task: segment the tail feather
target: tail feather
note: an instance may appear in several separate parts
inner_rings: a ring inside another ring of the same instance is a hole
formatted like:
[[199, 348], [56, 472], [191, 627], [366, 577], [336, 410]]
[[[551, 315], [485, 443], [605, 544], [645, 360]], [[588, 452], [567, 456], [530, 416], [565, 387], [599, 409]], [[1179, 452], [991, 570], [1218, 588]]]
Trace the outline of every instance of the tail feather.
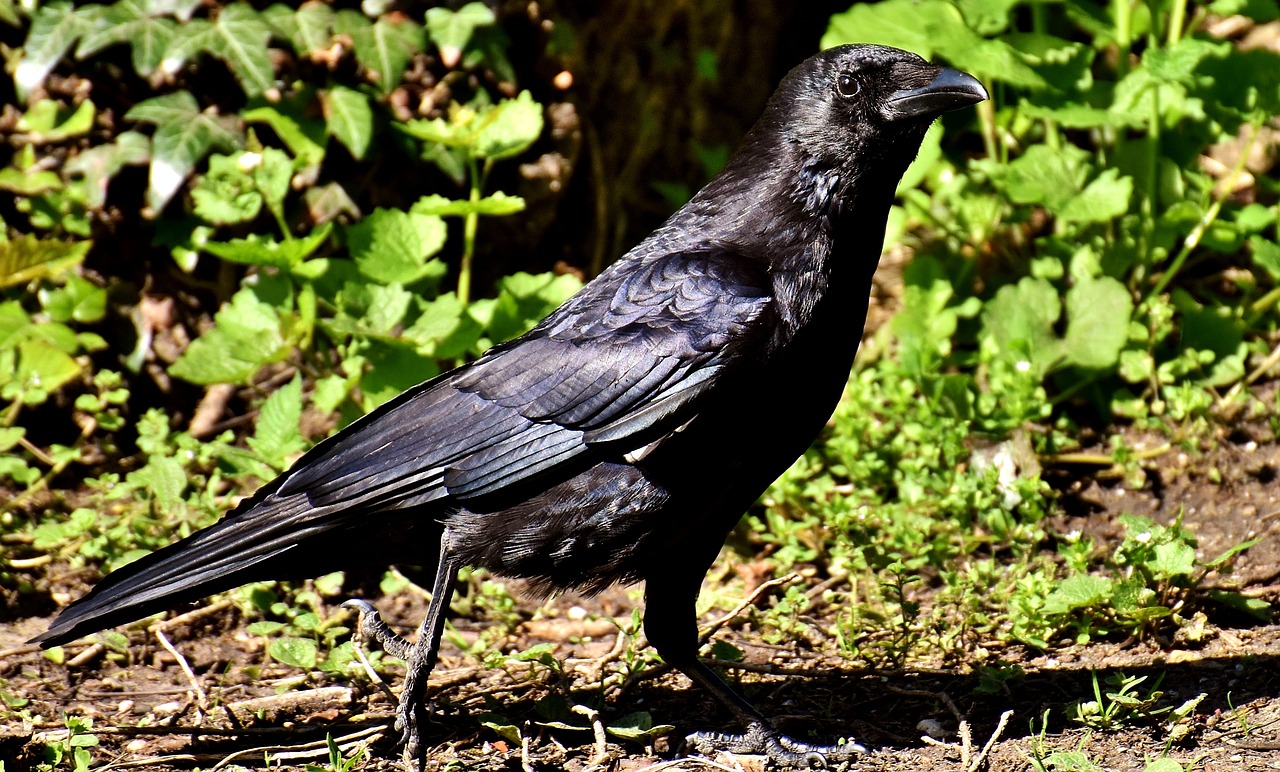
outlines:
[[137, 619], [256, 580], [286, 578], [282, 573], [302, 566], [310, 544], [348, 524], [351, 516], [312, 507], [304, 494], [281, 497], [269, 495], [241, 511], [232, 513], [216, 524], [124, 566], [108, 575], [89, 593], [63, 610], [47, 631], [31, 640], [45, 647], [62, 644], [94, 632]]

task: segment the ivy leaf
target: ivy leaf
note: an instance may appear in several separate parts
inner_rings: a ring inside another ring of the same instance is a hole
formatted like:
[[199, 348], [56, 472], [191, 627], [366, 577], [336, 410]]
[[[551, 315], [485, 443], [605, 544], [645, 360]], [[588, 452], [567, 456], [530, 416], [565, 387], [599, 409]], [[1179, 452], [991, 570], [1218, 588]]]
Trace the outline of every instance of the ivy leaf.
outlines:
[[245, 288], [236, 293], [215, 315], [215, 327], [193, 341], [168, 370], [172, 375], [197, 384], [230, 383], [245, 383], [262, 365], [280, 360], [289, 354], [290, 348], [280, 331], [280, 320], [274, 307], [258, 299], [251, 289]]
[[269, 7], [262, 12], [262, 17], [276, 29], [291, 45], [298, 55], [313, 59], [318, 54], [328, 49], [332, 42], [334, 22], [336, 15], [331, 6], [319, 0], [309, 0], [295, 10], [286, 5], [278, 3]]
[[157, 17], [149, 5], [135, 0], [118, 0], [116, 3], [103, 9], [94, 30], [84, 35], [75, 53], [76, 58], [82, 60], [112, 45], [121, 44], [130, 44], [134, 70], [141, 77], [148, 78], [159, 65], [176, 34], [177, 24], [171, 19]]
[[439, 217], [411, 213], [398, 210], [378, 209], [364, 219], [348, 228], [348, 244], [359, 271], [366, 276], [382, 284], [398, 283], [410, 284], [428, 275], [427, 260], [442, 248], [446, 235], [446, 226]]
[[426, 24], [431, 39], [440, 50], [442, 62], [449, 68], [456, 67], [461, 58], [462, 52], [470, 41], [473, 33], [478, 28], [492, 25], [497, 21], [493, 11], [481, 2], [471, 2], [454, 11], [441, 7], [429, 8], [426, 12]]
[[413, 55], [423, 50], [425, 46], [425, 36], [421, 26], [401, 14], [391, 14], [383, 16], [373, 23], [354, 10], [347, 9], [339, 12], [335, 24], [335, 32], [350, 36], [356, 60], [385, 96], [402, 80], [404, 71]]
[[260, 407], [254, 436], [247, 440], [251, 449], [276, 470], [282, 470], [287, 466], [288, 458], [306, 447], [299, 428], [302, 410], [302, 386], [300, 377], [296, 376], [288, 384], [273, 391]]
[[321, 92], [321, 102], [326, 122], [326, 131], [344, 146], [356, 160], [363, 160], [373, 136], [373, 114], [367, 97], [358, 91], [341, 85]]
[[126, 119], [153, 124], [157, 127], [152, 142], [147, 203], [153, 215], [158, 215], [202, 158], [213, 148], [228, 149], [243, 145], [243, 134], [234, 118], [222, 117], [201, 112], [194, 97], [186, 90], [146, 100], [136, 105], [125, 114]]
[[23, 54], [14, 71], [14, 81], [19, 98], [26, 100], [30, 93], [42, 85], [50, 72], [81, 36], [92, 29], [94, 17], [102, 8], [92, 6], [76, 10], [70, 2], [57, 2], [41, 6], [34, 17], [23, 48]]
[[233, 3], [222, 7], [213, 21], [197, 19], [183, 26], [163, 56], [161, 68], [169, 76], [175, 76], [185, 63], [202, 53], [207, 53], [224, 61], [229, 67], [248, 97], [260, 95], [274, 84], [274, 72], [267, 46], [273, 29], [249, 4]]
[[523, 198], [509, 195], [500, 191], [474, 201], [463, 199], [450, 199], [437, 194], [430, 194], [419, 199], [411, 208], [411, 212], [427, 215], [450, 216], [465, 216], [473, 213], [482, 215], [499, 216], [513, 214], [524, 210], [525, 202]]

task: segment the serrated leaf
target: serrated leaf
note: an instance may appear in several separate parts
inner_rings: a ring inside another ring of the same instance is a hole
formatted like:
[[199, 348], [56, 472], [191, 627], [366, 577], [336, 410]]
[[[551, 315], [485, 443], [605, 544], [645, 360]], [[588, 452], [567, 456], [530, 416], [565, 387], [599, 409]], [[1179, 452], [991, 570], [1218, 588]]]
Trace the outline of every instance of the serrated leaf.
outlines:
[[1076, 575], [1063, 580], [1046, 598], [1042, 611], [1048, 615], [1059, 615], [1066, 614], [1078, 609], [1099, 606], [1110, 598], [1113, 588], [1113, 582], [1107, 578], [1089, 575]]
[[532, 97], [529, 91], [523, 91], [514, 99], [503, 100], [477, 119], [479, 126], [474, 142], [474, 153], [478, 158], [501, 159], [515, 156], [527, 149], [540, 135], [543, 125], [542, 107]]
[[1112, 168], [1104, 171], [1094, 179], [1077, 195], [1055, 213], [1057, 217], [1066, 222], [1089, 223], [1109, 222], [1121, 216], [1128, 210], [1133, 188], [1133, 181], [1131, 177], [1119, 177], [1119, 170]]
[[252, 234], [242, 239], [234, 239], [224, 242], [208, 241], [200, 245], [200, 249], [223, 259], [240, 264], [270, 266], [287, 270], [296, 268], [319, 248], [330, 235], [332, 227], [330, 223], [325, 223], [306, 236], [281, 242], [261, 234]]
[[141, 78], [149, 77], [158, 66], [177, 33], [177, 24], [170, 19], [157, 17], [149, 4], [133, 0], [119, 0], [114, 4], [103, 9], [93, 30], [83, 36], [75, 54], [76, 58], [82, 60], [112, 45], [127, 44], [131, 47], [132, 63], [135, 71]]
[[348, 244], [359, 271], [370, 279], [385, 284], [393, 283], [410, 284], [428, 275], [427, 260], [442, 248], [446, 235], [446, 226], [439, 217], [415, 214], [397, 210], [377, 209], [368, 217], [348, 228]]
[[425, 33], [420, 25], [400, 14], [391, 14], [381, 17], [372, 24], [357, 11], [346, 9], [339, 12], [335, 24], [335, 32], [350, 36], [356, 60], [385, 96], [402, 81], [405, 69], [413, 55], [423, 50], [425, 46]]
[[280, 320], [274, 307], [259, 300], [249, 287], [236, 293], [215, 315], [215, 327], [193, 341], [169, 370], [171, 374], [197, 384], [238, 383], [247, 381], [262, 365], [283, 359], [291, 351], [280, 330]]
[[319, 647], [315, 640], [295, 637], [283, 637], [270, 640], [267, 647], [268, 654], [274, 659], [284, 664], [307, 670], [313, 669], [317, 663]]
[[56, 2], [41, 6], [32, 20], [31, 28], [23, 45], [23, 53], [14, 71], [14, 81], [19, 97], [25, 100], [32, 91], [42, 86], [49, 73], [83, 34], [91, 29], [93, 16], [98, 12], [85, 9], [74, 10], [70, 2]]
[[92, 246], [91, 241], [67, 242], [50, 239], [41, 239], [32, 234], [24, 234], [5, 241], [0, 241], [0, 288], [24, 284], [41, 277], [52, 276], [82, 261]]
[[369, 147], [373, 133], [373, 115], [368, 97], [356, 90], [339, 85], [321, 92], [321, 102], [326, 122], [327, 133], [337, 139], [358, 161], [363, 159]]
[[1195, 549], [1181, 540], [1157, 545], [1155, 549], [1155, 559], [1148, 565], [1156, 579], [1170, 579], [1178, 577], [1188, 577], [1196, 567], [1196, 556]]
[[1070, 364], [1089, 369], [1113, 369], [1127, 340], [1127, 328], [1134, 308], [1130, 293], [1121, 282], [1107, 275], [1094, 279], [1081, 280], [1069, 289], [1066, 295], [1067, 327], [1061, 349]]
[[254, 436], [247, 440], [250, 447], [265, 461], [278, 470], [286, 468], [290, 456], [304, 449], [305, 443], [299, 429], [302, 411], [302, 385], [300, 377], [296, 376], [288, 384], [272, 392], [264, 402], [259, 410]]
[[411, 212], [421, 214], [443, 216], [465, 216], [472, 213], [491, 216], [507, 215], [522, 211], [526, 206], [523, 198], [509, 195], [500, 191], [474, 201], [463, 199], [450, 199], [437, 194], [430, 194], [419, 199], [411, 208]]
[[982, 314], [983, 334], [991, 336], [1001, 351], [1015, 351], [1028, 358], [1040, 373], [1045, 373], [1061, 358], [1060, 343], [1054, 332], [1054, 327], [1061, 313], [1062, 304], [1054, 287], [1047, 280], [1024, 276], [1017, 284], [1001, 287], [992, 299], [985, 304]]

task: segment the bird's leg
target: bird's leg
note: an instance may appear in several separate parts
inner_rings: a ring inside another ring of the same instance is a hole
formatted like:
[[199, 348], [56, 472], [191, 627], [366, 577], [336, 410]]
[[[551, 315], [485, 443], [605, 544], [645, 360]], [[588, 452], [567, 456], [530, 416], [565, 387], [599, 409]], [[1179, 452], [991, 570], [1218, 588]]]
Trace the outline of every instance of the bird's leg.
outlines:
[[365, 636], [378, 642], [385, 652], [406, 662], [407, 673], [402, 688], [396, 713], [396, 728], [401, 731], [405, 758], [410, 769], [421, 768], [425, 761], [421, 733], [427, 718], [426, 689], [429, 675], [436, 662], [446, 615], [459, 565], [458, 560], [450, 548], [450, 533], [447, 527], [441, 537], [440, 555], [426, 618], [418, 629], [416, 642], [410, 643], [390, 629], [371, 605], [361, 600], [348, 601], [342, 605], [359, 611], [358, 629]]
[[696, 573], [695, 578], [676, 576], [677, 570], [664, 577], [647, 577], [645, 627], [647, 638], [667, 663], [677, 668], [727, 707], [746, 731], [741, 734], [697, 732], [688, 736], [686, 742], [696, 752], [710, 754], [721, 750], [732, 753], [764, 755], [778, 767], [820, 768], [847, 761], [866, 751], [864, 746], [851, 742], [829, 746], [815, 745], [795, 740], [779, 732], [747, 701], [697, 658], [696, 596], [702, 572]]

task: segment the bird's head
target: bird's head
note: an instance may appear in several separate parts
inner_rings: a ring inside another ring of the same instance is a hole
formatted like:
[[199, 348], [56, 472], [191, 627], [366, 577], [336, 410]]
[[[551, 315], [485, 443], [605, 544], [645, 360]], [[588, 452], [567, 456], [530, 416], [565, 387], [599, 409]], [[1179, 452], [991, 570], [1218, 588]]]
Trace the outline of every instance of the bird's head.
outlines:
[[[824, 208], [860, 178], [859, 194], [871, 187], [892, 189], [916, 153], [930, 123], [943, 113], [977, 104], [989, 96], [977, 79], [958, 70], [936, 65], [910, 52], [878, 45], [847, 45], [830, 48], [805, 60], [785, 76], [745, 145], [748, 156], [777, 156], [782, 149], [788, 167], [797, 165], [820, 178], [803, 180], [805, 194], [819, 197], [805, 204]], [[882, 178], [883, 184], [872, 183], [868, 176]]]

